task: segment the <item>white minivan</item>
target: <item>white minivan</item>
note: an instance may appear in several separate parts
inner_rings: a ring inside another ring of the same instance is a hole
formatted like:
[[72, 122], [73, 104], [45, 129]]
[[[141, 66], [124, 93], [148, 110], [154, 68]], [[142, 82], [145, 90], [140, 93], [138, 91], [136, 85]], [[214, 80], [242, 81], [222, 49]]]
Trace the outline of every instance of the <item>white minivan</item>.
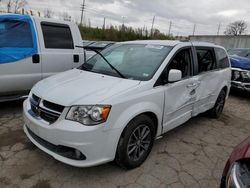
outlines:
[[80, 167], [87, 167], [104, 163], [115, 160], [120, 165], [128, 169], [138, 167], [145, 161], [151, 150], [155, 139], [164, 133], [182, 124], [198, 114], [208, 111], [212, 117], [218, 118], [221, 114], [230, 89], [231, 75], [230, 63], [225, 48], [209, 43], [170, 41], [133, 41], [131, 42], [117, 43], [101, 52], [90, 59], [79, 68], [62, 73], [39, 82], [33, 88], [23, 106], [25, 123], [24, 130], [27, 136], [36, 146], [56, 159], [70, 165]]
[[56, 20], [46, 18], [34, 17], [27, 15], [5, 14], [1, 14], [0, 17], [0, 102], [18, 99], [28, 94], [33, 85], [39, 81], [52, 75], [78, 67], [84, 62], [84, 54], [82, 49], [76, 47], [77, 45], [82, 47], [82, 40], [80, 32], [77, 25], [75, 23], [71, 22]]

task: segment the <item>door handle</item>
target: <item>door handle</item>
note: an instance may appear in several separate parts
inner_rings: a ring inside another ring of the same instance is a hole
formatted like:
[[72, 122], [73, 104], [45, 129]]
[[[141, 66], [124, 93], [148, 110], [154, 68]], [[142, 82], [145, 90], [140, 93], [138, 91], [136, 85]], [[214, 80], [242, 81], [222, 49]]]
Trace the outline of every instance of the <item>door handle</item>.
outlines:
[[74, 63], [79, 63], [80, 58], [78, 57], [80, 56], [75, 54], [73, 57], [74, 61]]
[[189, 84], [185, 87], [189, 88], [193, 88], [197, 86], [197, 84], [195, 83], [191, 83], [193, 84]]
[[195, 89], [200, 86], [201, 82], [199, 80], [198, 82], [189, 84], [185, 87], [190, 88], [194, 88]]
[[40, 63], [40, 55], [38, 54], [36, 54], [32, 56], [32, 63], [36, 64]]

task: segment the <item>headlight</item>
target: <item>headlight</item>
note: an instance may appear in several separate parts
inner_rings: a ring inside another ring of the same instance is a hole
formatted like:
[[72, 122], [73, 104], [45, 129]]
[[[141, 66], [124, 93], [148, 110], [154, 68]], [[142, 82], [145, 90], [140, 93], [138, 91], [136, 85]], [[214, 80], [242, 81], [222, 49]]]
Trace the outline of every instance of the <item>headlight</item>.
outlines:
[[250, 71], [244, 71], [242, 72], [241, 73], [243, 78], [245, 79], [249, 79], [250, 77]]
[[238, 162], [234, 164], [230, 170], [229, 174], [228, 174], [226, 186], [228, 188], [236, 188], [249, 187], [250, 185], [249, 177], [250, 175], [247, 165], [243, 163], [239, 162]]
[[236, 80], [240, 78], [240, 72], [236, 70], [234, 70], [233, 73], [233, 80]]
[[111, 106], [107, 105], [89, 105], [85, 106], [72, 106], [67, 114], [66, 119], [69, 120], [78, 122], [85, 125], [95, 125], [106, 122], [107, 119], [110, 111], [111, 110]]

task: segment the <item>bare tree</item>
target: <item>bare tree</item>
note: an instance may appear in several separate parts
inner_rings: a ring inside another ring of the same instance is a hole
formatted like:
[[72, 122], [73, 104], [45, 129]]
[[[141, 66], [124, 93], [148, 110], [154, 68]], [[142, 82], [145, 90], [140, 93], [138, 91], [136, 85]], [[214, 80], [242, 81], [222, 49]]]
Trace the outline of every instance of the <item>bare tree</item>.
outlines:
[[12, 4], [12, 0], [9, 0], [7, 3], [7, 12], [10, 13], [11, 13], [11, 9], [13, 2]]
[[14, 8], [14, 13], [18, 13], [19, 10], [27, 5], [27, 1], [25, 0], [14, 0], [13, 4]]
[[50, 9], [48, 8], [44, 10], [44, 17], [47, 18], [52, 18], [54, 14], [54, 12]]
[[236, 36], [244, 34], [247, 28], [247, 23], [245, 21], [241, 20], [240, 21], [236, 21], [232, 23], [230, 23], [227, 27], [225, 32], [223, 33], [227, 35], [232, 35]]
[[71, 16], [67, 13], [69, 12], [63, 12], [62, 15], [63, 20], [66, 21], [71, 21]]
[[18, 13], [20, 9], [26, 7], [24, 6], [28, 4], [26, 0], [8, 0], [7, 3], [7, 11], [8, 13], [15, 12], [13, 13]]

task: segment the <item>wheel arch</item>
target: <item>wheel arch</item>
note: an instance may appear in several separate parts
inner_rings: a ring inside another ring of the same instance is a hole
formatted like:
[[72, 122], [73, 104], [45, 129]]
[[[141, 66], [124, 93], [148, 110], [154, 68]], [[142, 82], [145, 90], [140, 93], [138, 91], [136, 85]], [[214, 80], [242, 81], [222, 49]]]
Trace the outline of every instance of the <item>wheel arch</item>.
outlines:
[[159, 121], [157, 116], [154, 112], [148, 111], [144, 112], [143, 112], [139, 114], [138, 114], [131, 119], [130, 120], [124, 128], [122, 132], [120, 137], [123, 137], [124, 133], [125, 133], [129, 123], [134, 119], [142, 115], [145, 115], [149, 117], [153, 120], [155, 129], [155, 135], [156, 137], [159, 127], [160, 129], [159, 125]]

